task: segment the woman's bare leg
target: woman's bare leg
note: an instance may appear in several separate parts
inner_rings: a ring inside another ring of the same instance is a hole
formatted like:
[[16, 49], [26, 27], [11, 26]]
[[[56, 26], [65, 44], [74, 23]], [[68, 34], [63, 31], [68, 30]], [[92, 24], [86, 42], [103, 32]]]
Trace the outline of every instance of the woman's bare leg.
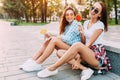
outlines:
[[49, 43], [51, 39], [52, 38], [49, 38], [45, 40], [43, 44], [42, 43], [40, 50], [31, 58], [36, 61], [42, 54], [46, 48]]
[[[72, 66], [72, 69], [79, 69], [83, 70], [87, 68], [86, 67], [79, 63], [81, 62], [80, 57], [81, 56], [77, 56], [79, 55], [78, 53], [77, 55], [74, 59], [72, 59], [66, 63], [73, 65]], [[60, 59], [63, 55], [64, 55], [67, 50], [58, 50], [57, 55]], [[78, 62], [77, 66], [73, 66], [76, 62], [76, 60], [78, 60]], [[79, 57], [79, 61], [78, 59], [78, 57]]]
[[98, 67], [99, 62], [98, 61], [95, 57], [95, 56], [94, 52], [83, 44], [79, 42], [74, 44], [66, 51], [66, 53], [54, 64], [52, 65], [47, 69], [51, 70], [51, 71], [56, 69], [63, 64], [67, 62], [66, 61], [73, 59], [78, 52], [79, 52], [80, 55], [84, 61], [85, 61], [92, 66], [97, 67]]
[[[57, 55], [60, 59], [62, 57], [67, 50], [58, 50], [57, 53]], [[74, 64], [75, 60], [76, 59], [73, 59], [67, 62], [68, 63], [72, 65]]]
[[55, 37], [51, 39], [48, 45], [41, 56], [35, 61], [39, 64], [40, 64], [44, 62], [52, 53], [54, 50], [56, 46], [61, 49], [65, 49], [66, 50], [70, 48], [70, 46], [63, 42], [61, 39], [57, 38], [56, 39]]

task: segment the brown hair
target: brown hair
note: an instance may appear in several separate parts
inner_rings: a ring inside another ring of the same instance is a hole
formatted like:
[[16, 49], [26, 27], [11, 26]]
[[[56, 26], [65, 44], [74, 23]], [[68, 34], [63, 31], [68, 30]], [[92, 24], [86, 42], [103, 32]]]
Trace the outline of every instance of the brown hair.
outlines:
[[103, 22], [105, 27], [104, 27], [106, 32], [107, 30], [108, 32], [108, 28], [107, 15], [107, 8], [105, 4], [105, 3], [100, 1], [99, 3], [102, 7], [102, 10], [100, 20], [101, 21]]
[[66, 19], [65, 16], [67, 10], [72, 10], [74, 13], [75, 16], [76, 14], [73, 8], [69, 7], [65, 8], [65, 9], [61, 17], [60, 24], [60, 32], [58, 33], [63, 34], [65, 30], [65, 27], [69, 24]]

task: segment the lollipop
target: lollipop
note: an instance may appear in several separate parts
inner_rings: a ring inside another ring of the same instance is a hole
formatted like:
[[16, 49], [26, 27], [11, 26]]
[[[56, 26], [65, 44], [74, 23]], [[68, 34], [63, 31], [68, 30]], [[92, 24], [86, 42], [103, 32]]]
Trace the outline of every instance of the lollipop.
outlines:
[[40, 30], [40, 34], [44, 34], [47, 33], [47, 29], [45, 28]]
[[82, 16], [79, 14], [77, 14], [75, 18], [78, 22], [82, 20]]
[[77, 14], [75, 18], [78, 22], [78, 25], [82, 26], [81, 22], [80, 21], [82, 20], [82, 16], [79, 14]]

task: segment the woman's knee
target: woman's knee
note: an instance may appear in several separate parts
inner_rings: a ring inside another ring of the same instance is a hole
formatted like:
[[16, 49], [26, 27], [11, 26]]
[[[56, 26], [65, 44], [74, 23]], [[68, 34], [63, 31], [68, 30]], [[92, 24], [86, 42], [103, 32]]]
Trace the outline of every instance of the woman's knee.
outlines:
[[65, 51], [61, 50], [58, 50], [56, 54], [59, 58], [64, 55]]
[[78, 50], [82, 48], [83, 46], [83, 44], [81, 42], [77, 42], [73, 44], [72, 47], [76, 48]]
[[54, 37], [52, 37], [51, 42], [56, 44], [58, 42], [58, 38]]

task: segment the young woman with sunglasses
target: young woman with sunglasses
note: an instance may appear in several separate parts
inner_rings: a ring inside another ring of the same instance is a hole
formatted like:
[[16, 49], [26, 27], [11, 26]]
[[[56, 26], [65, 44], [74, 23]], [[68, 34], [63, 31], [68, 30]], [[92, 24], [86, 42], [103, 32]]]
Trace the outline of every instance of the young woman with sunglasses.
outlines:
[[[38, 53], [33, 56], [32, 59], [27, 60], [24, 64], [20, 66], [21, 69], [25, 71], [30, 71], [41, 70], [41, 64], [51, 55], [55, 48], [56, 49], [62, 49], [66, 50], [70, 48], [70, 47], [73, 43], [82, 41], [82, 42], [84, 41], [84, 37], [82, 38], [81, 39], [82, 35], [78, 30], [78, 26], [81, 29], [78, 22], [75, 20], [74, 19], [76, 14], [75, 13], [74, 9], [70, 7], [69, 7], [65, 9], [61, 18], [60, 27], [60, 33], [61, 37], [51, 37], [46, 40], [41, 47]], [[73, 64], [75, 60], [74, 59], [69, 62], [71, 64]]]
[[[82, 60], [88, 64], [92, 67], [101, 71], [102, 70], [106, 71], [107, 72], [110, 68], [111, 70], [111, 66], [109, 58], [107, 56], [105, 49], [103, 45], [102, 39], [104, 34], [104, 32], [108, 30], [107, 23], [107, 12], [106, 12], [107, 10], [105, 4], [102, 2], [95, 2], [89, 13], [90, 19], [90, 20], [85, 21], [83, 26], [84, 28], [84, 35], [86, 39], [86, 43], [84, 44], [80, 42], [78, 42], [72, 45], [65, 53], [56, 63], [45, 69], [37, 73], [38, 77], [49, 77], [49, 76], [57, 74], [58, 72], [57, 68], [59, 67], [67, 61], [68, 61], [74, 58], [77, 53], [80, 54]], [[91, 69], [85, 66], [81, 65], [81, 67], [80, 67], [82, 71], [81, 74], [81, 80], [85, 80], [89, 79], [92, 75], [94, 71]]]

